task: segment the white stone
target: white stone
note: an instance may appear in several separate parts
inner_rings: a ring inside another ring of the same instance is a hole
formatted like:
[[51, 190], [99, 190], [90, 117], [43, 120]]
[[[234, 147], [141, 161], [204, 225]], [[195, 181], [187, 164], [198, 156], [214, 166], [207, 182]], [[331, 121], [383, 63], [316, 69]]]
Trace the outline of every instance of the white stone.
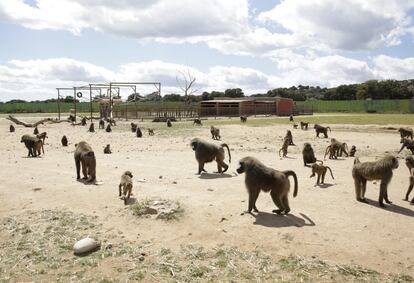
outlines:
[[99, 241], [98, 243], [95, 239], [87, 237], [87, 238], [82, 239], [75, 243], [73, 247], [74, 253], [77, 254], [81, 254], [86, 253], [95, 249], [100, 246]]

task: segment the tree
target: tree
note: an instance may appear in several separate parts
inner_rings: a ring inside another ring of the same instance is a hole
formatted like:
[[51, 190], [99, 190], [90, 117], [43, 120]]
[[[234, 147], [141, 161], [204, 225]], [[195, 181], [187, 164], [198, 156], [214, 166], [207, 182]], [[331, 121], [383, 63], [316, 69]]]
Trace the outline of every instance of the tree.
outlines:
[[142, 99], [142, 96], [138, 93], [134, 93], [130, 94], [127, 98], [128, 103], [129, 102], [133, 102], [138, 101]]
[[226, 89], [224, 93], [224, 96], [229, 97], [235, 98], [238, 97], [244, 97], [244, 93], [243, 93], [242, 89], [238, 88], [235, 88], [231, 89]]
[[199, 90], [195, 89], [194, 88], [194, 87], [196, 79], [191, 73], [189, 69], [187, 69], [187, 71], [188, 72], [178, 71], [181, 75], [181, 80], [179, 80], [178, 76], [176, 76], [176, 80], [180, 88], [184, 93], [184, 97], [186, 105], [187, 104], [191, 104], [191, 102], [189, 98], [189, 96]]

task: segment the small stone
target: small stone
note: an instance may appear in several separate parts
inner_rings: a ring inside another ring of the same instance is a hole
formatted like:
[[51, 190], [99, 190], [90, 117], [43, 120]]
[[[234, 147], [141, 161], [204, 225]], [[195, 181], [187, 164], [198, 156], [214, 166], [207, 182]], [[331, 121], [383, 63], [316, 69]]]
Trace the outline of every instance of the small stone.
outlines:
[[100, 243], [95, 240], [95, 239], [87, 237], [87, 238], [82, 239], [75, 243], [73, 247], [73, 250], [76, 255], [83, 254], [92, 251], [96, 249], [100, 246]]
[[160, 175], [159, 178], [160, 179], [162, 179], [164, 177]]

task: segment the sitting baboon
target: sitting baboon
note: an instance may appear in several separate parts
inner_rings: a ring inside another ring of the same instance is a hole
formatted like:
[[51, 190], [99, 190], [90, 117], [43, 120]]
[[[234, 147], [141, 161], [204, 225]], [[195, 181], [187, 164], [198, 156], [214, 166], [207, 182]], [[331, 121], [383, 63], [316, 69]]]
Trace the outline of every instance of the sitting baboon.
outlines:
[[94, 128], [94, 124], [93, 121], [90, 125], [89, 130], [88, 131], [93, 133], [94, 132], [95, 132]]
[[35, 127], [33, 134], [35, 135], [39, 134], [39, 131], [37, 127]]
[[297, 129], [298, 128], [298, 124], [294, 123], [293, 126], [294, 129]]
[[205, 172], [204, 168], [204, 164], [210, 162], [214, 160], [217, 162], [218, 173], [222, 173], [226, 172], [229, 166], [224, 162], [225, 155], [224, 148], [225, 147], [227, 148], [229, 156], [229, 163], [231, 163], [231, 154], [228, 145], [224, 143], [219, 146], [214, 144], [209, 143], [201, 139], [196, 138], [192, 139], [190, 144], [192, 148], [195, 152], [195, 156], [198, 163], [198, 174], [201, 174], [202, 171]]
[[317, 184], [324, 184], [324, 181], [327, 170], [329, 169], [332, 179], [334, 179], [334, 177], [331, 168], [327, 166], [325, 166], [321, 164], [314, 163], [311, 167], [312, 169], [312, 173], [310, 176], [310, 178], [314, 177], [316, 172], [317, 176]]
[[413, 130], [410, 128], [399, 128], [398, 130], [402, 139], [403, 138], [409, 137], [409, 138], [413, 139]]
[[143, 135], [141, 129], [138, 127], [137, 126], [136, 132], [136, 136], [139, 138], [141, 138]]
[[289, 145], [291, 145], [295, 146], [295, 144], [293, 142], [293, 138], [292, 134], [290, 130], [287, 130], [287, 132], [285, 138], [287, 138], [289, 142], [288, 146]]
[[302, 151], [304, 166], [309, 166], [306, 164], [311, 164], [317, 162], [317, 161], [321, 162], [322, 165], [323, 163], [323, 162], [319, 160], [316, 159], [313, 149], [310, 143], [305, 143]]
[[86, 117], [83, 117], [81, 120], [81, 124], [82, 126], [86, 126], [87, 122], [86, 121]]
[[213, 126], [211, 126], [210, 130], [212, 137], [212, 139], [220, 140], [221, 136], [220, 137], [220, 132], [219, 128], [217, 128]]
[[149, 136], [153, 136], [154, 134], [154, 129], [152, 128], [148, 128], [148, 132]]
[[10, 125], [9, 130], [11, 132], [15, 132], [15, 127], [12, 125]]
[[[409, 179], [409, 185], [405, 198], [403, 199], [407, 201], [409, 200], [409, 196], [414, 186], [414, 159], [412, 156], [408, 156], [405, 160], [406, 165], [409, 170], [410, 174]], [[414, 204], [414, 196], [410, 202], [412, 204]]]
[[308, 127], [309, 123], [307, 122], [302, 122], [301, 120], [300, 125], [301, 129], [304, 130], [308, 130]]
[[288, 177], [292, 176], [294, 180], [294, 189], [293, 196], [296, 197], [298, 193], [298, 184], [297, 177], [294, 171], [290, 170], [283, 171], [279, 171], [266, 166], [257, 159], [253, 157], [245, 157], [239, 161], [240, 166], [236, 172], [240, 174], [245, 173], [245, 184], [249, 195], [248, 208], [247, 212], [249, 213], [253, 210], [258, 213], [256, 202], [261, 190], [265, 192], [270, 192], [273, 201], [278, 209], [273, 210], [274, 213], [281, 214], [281, 213], [288, 214], [290, 210], [288, 198], [288, 194], [290, 189], [290, 182]]
[[47, 133], [45, 132], [43, 132], [35, 136], [37, 137], [37, 138], [42, 140], [43, 144], [45, 143], [45, 139], [48, 138]]
[[324, 127], [317, 124], [316, 125], [315, 123], [314, 128], [316, 132], [316, 137], [319, 137], [319, 134], [322, 133], [324, 134], [324, 138], [328, 138], [327, 130], [329, 129], [330, 133], [331, 131], [330, 127]]
[[104, 149], [104, 154], [111, 154], [112, 152], [110, 148], [110, 144], [107, 144]]
[[241, 123], [242, 122], [244, 123], [247, 122], [247, 116], [240, 116]]
[[331, 144], [326, 148], [324, 158], [325, 159], [329, 151], [329, 159], [337, 159], [338, 156], [342, 156], [342, 154], [343, 152], [346, 156], [347, 157], [349, 156], [347, 151], [348, 147], [346, 143], [340, 142], [338, 141], [334, 138], [331, 139]]
[[80, 179], [80, 168], [82, 164], [83, 179], [91, 182], [96, 180], [96, 161], [94, 152], [90, 146], [87, 142], [82, 141], [75, 145], [76, 149], [75, 148], [74, 156], [76, 168], [77, 179]]
[[21, 143], [24, 143], [26, 147], [28, 150], [28, 157], [32, 156], [33, 157], [37, 157], [37, 155], [40, 155], [40, 150], [41, 148], [44, 154], [43, 144], [42, 141], [35, 136], [27, 135], [23, 135], [21, 138]]
[[387, 188], [392, 178], [393, 174], [393, 169], [398, 168], [399, 163], [397, 159], [393, 156], [388, 155], [379, 160], [372, 162], [365, 162], [361, 163], [357, 157], [356, 157], [354, 161], [354, 165], [352, 171], [352, 175], [354, 180], [356, 197], [357, 201], [368, 203], [365, 197], [366, 185], [367, 181], [381, 180], [380, 187], [379, 201], [379, 206], [385, 207], [383, 200], [390, 204], [391, 202], [388, 198]]
[[132, 122], [131, 123], [131, 131], [135, 133], [137, 130], [138, 125]]
[[116, 126], [116, 122], [115, 119], [111, 118], [107, 118], [106, 121], [112, 126]]
[[193, 125], [197, 125], [202, 126], [202, 122], [199, 118], [195, 118], [193, 122]]
[[70, 114], [68, 118], [69, 121], [73, 123], [74, 122], [76, 122], [76, 117], [74, 115]]
[[293, 116], [294, 115], [290, 115], [289, 120], [290, 121], [294, 121]]
[[349, 155], [350, 157], [354, 157], [356, 152], [356, 146], [354, 145], [352, 145]]
[[167, 127], [172, 127], [172, 123], [171, 123], [170, 119], [167, 119], [166, 124], [167, 122]]
[[[287, 156], [287, 154], [289, 143], [289, 139], [285, 137], [283, 141], [282, 147], [280, 148], [279, 153], [279, 157], [285, 157]], [[283, 152], [283, 155], [281, 156], [281, 152]]]
[[108, 123], [106, 128], [106, 132], [112, 132], [111, 125], [112, 124]]
[[410, 150], [413, 155], [414, 153], [414, 141], [406, 138], [402, 138], [400, 142], [401, 143], [403, 144], [401, 148], [398, 153], [399, 153], [406, 147]]
[[103, 119], [100, 119], [99, 124], [99, 129], [105, 129], [105, 123]]
[[68, 140], [66, 136], [64, 135], [61, 140], [62, 146], [66, 147], [68, 144]]
[[126, 171], [121, 177], [120, 183], [119, 186], [119, 197], [124, 200], [124, 205], [128, 204], [127, 203], [127, 201], [130, 197], [132, 191], [133, 185], [132, 179], [133, 177], [132, 173], [130, 171]]

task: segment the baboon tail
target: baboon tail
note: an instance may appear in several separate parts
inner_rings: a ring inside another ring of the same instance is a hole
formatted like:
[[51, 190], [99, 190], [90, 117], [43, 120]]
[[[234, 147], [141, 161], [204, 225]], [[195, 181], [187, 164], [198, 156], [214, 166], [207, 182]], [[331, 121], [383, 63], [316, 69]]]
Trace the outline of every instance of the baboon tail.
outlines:
[[291, 170], [286, 170], [288, 171], [283, 171], [283, 172], [287, 177], [292, 176], [294, 180], [294, 191], [293, 196], [296, 197], [298, 193], [298, 183], [297, 176], [295, 172]]
[[222, 147], [226, 147], [228, 151], [229, 157], [229, 163], [231, 163], [231, 155], [230, 150], [227, 144], [225, 143], [221, 144]]
[[327, 147], [325, 151], [324, 160], [326, 159], [326, 154], [327, 156], [328, 150], [332, 147], [330, 145], [328, 146]]
[[323, 161], [319, 160], [316, 160], [315, 163], [318, 162], [320, 162], [320, 165], [323, 165]]
[[326, 166], [329, 170], [332, 178], [333, 180], [334, 178], [332, 171], [330, 167]]
[[43, 144], [44, 146], [43, 142], [41, 142], [42, 148], [42, 152], [44, 155], [44, 149]]
[[331, 128], [329, 126], [325, 128], [329, 129], [330, 133], [331, 132]]
[[361, 163], [358, 157], [355, 157], [354, 161], [354, 165], [360, 163]]

